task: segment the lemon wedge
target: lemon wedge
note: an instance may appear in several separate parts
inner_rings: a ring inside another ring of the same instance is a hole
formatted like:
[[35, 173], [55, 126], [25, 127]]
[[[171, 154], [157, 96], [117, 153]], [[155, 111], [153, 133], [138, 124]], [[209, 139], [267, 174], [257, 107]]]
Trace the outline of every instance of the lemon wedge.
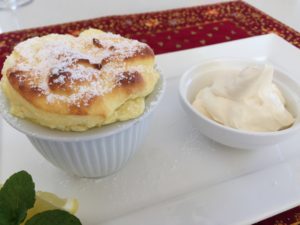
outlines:
[[75, 214], [77, 212], [79, 204], [78, 203], [77, 199], [71, 198], [61, 198], [52, 193], [48, 192], [45, 192], [40, 191], [36, 192], [36, 200], [34, 206], [34, 207], [29, 210], [28, 210], [26, 219], [24, 222], [29, 219], [36, 214], [48, 210], [59, 209], [67, 211], [71, 213], [71, 214]]

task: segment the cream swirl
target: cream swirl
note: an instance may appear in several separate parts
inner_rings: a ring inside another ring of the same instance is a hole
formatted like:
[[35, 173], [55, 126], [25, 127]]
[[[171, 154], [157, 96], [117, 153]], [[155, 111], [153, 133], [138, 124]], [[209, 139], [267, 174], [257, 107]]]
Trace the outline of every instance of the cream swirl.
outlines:
[[255, 66], [247, 67], [241, 71], [234, 71], [222, 74], [217, 74], [210, 85], [205, 87], [199, 91], [193, 103], [194, 108], [209, 118], [223, 125], [243, 130], [252, 131], [259, 131], [263, 132], [268, 131], [276, 131], [287, 128], [293, 124], [295, 120], [286, 107], [286, 101], [277, 85], [272, 82], [274, 70], [271, 65], [264, 65], [262, 66]]

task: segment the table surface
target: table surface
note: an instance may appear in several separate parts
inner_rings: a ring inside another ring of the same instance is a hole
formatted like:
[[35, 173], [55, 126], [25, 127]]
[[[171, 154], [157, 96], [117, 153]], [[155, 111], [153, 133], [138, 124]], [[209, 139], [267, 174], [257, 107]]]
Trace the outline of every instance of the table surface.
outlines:
[[[19, 29], [42, 26], [46, 25], [98, 17], [110, 15], [123, 14], [128, 14], [141, 12], [156, 11], [174, 8], [187, 7], [191, 6], [221, 2], [224, 0], [170, 0], [150, 0], [112, 0], [108, 1], [100, 0], [87, 0], [83, 1], [65, 0], [34, 0], [32, 3], [15, 11], [4, 10], [0, 11], [0, 33]], [[300, 0], [246, 0], [246, 1], [270, 15], [299, 31], [300, 31]]]

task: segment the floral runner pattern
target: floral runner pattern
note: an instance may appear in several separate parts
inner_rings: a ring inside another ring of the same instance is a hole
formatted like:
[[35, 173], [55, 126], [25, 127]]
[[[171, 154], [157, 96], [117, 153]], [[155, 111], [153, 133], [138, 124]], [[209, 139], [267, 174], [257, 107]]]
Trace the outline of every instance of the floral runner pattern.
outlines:
[[230, 2], [186, 8], [156, 12], [139, 14], [105, 17], [43, 27], [35, 28], [0, 34], [0, 70], [6, 56], [10, 53], [15, 45], [20, 42], [31, 37], [40, 36], [52, 33], [70, 34], [75, 35], [88, 28], [95, 28], [115, 33], [147, 43], [152, 47], [157, 55], [158, 54], [192, 48], [234, 40], [259, 35], [270, 33], [276, 33], [294, 45], [300, 48], [300, 34], [292, 29], [265, 14], [257, 9], [242, 1], [234, 1]]

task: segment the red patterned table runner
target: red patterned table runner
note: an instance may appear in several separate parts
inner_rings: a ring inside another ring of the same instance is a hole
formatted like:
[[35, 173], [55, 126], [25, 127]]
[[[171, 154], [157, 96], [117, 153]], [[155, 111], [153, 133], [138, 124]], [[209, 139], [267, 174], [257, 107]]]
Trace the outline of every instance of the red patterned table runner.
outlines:
[[[85, 29], [92, 27], [119, 34], [148, 43], [154, 50], [156, 54], [158, 54], [192, 48], [234, 40], [273, 32], [284, 38], [295, 46], [300, 47], [300, 34], [292, 29], [272, 18], [257, 9], [242, 1], [231, 2], [186, 8], [149, 13], [118, 16], [112, 16], [56, 25], [0, 34], [0, 70], [6, 57], [17, 43], [31, 37], [40, 36], [51, 33], [67, 33], [76, 35]], [[293, 209], [261, 222], [256, 225], [292, 225], [300, 224], [300, 206]]]
[[268, 16], [262, 12], [242, 1], [235, 1], [224, 3], [165, 11], [121, 16], [111, 16], [51, 26], [30, 29], [7, 33], [0, 34], [0, 69], [5, 58], [11, 51], [13, 47], [17, 43], [31, 37], [44, 35], [51, 33], [67, 33], [75, 35], [81, 31], [90, 27], [96, 28], [116, 33], [148, 43], [154, 50], [156, 54], [186, 49], [218, 43], [272, 32], [281, 36], [298, 47], [300, 47], [300, 34], [292, 29]]

